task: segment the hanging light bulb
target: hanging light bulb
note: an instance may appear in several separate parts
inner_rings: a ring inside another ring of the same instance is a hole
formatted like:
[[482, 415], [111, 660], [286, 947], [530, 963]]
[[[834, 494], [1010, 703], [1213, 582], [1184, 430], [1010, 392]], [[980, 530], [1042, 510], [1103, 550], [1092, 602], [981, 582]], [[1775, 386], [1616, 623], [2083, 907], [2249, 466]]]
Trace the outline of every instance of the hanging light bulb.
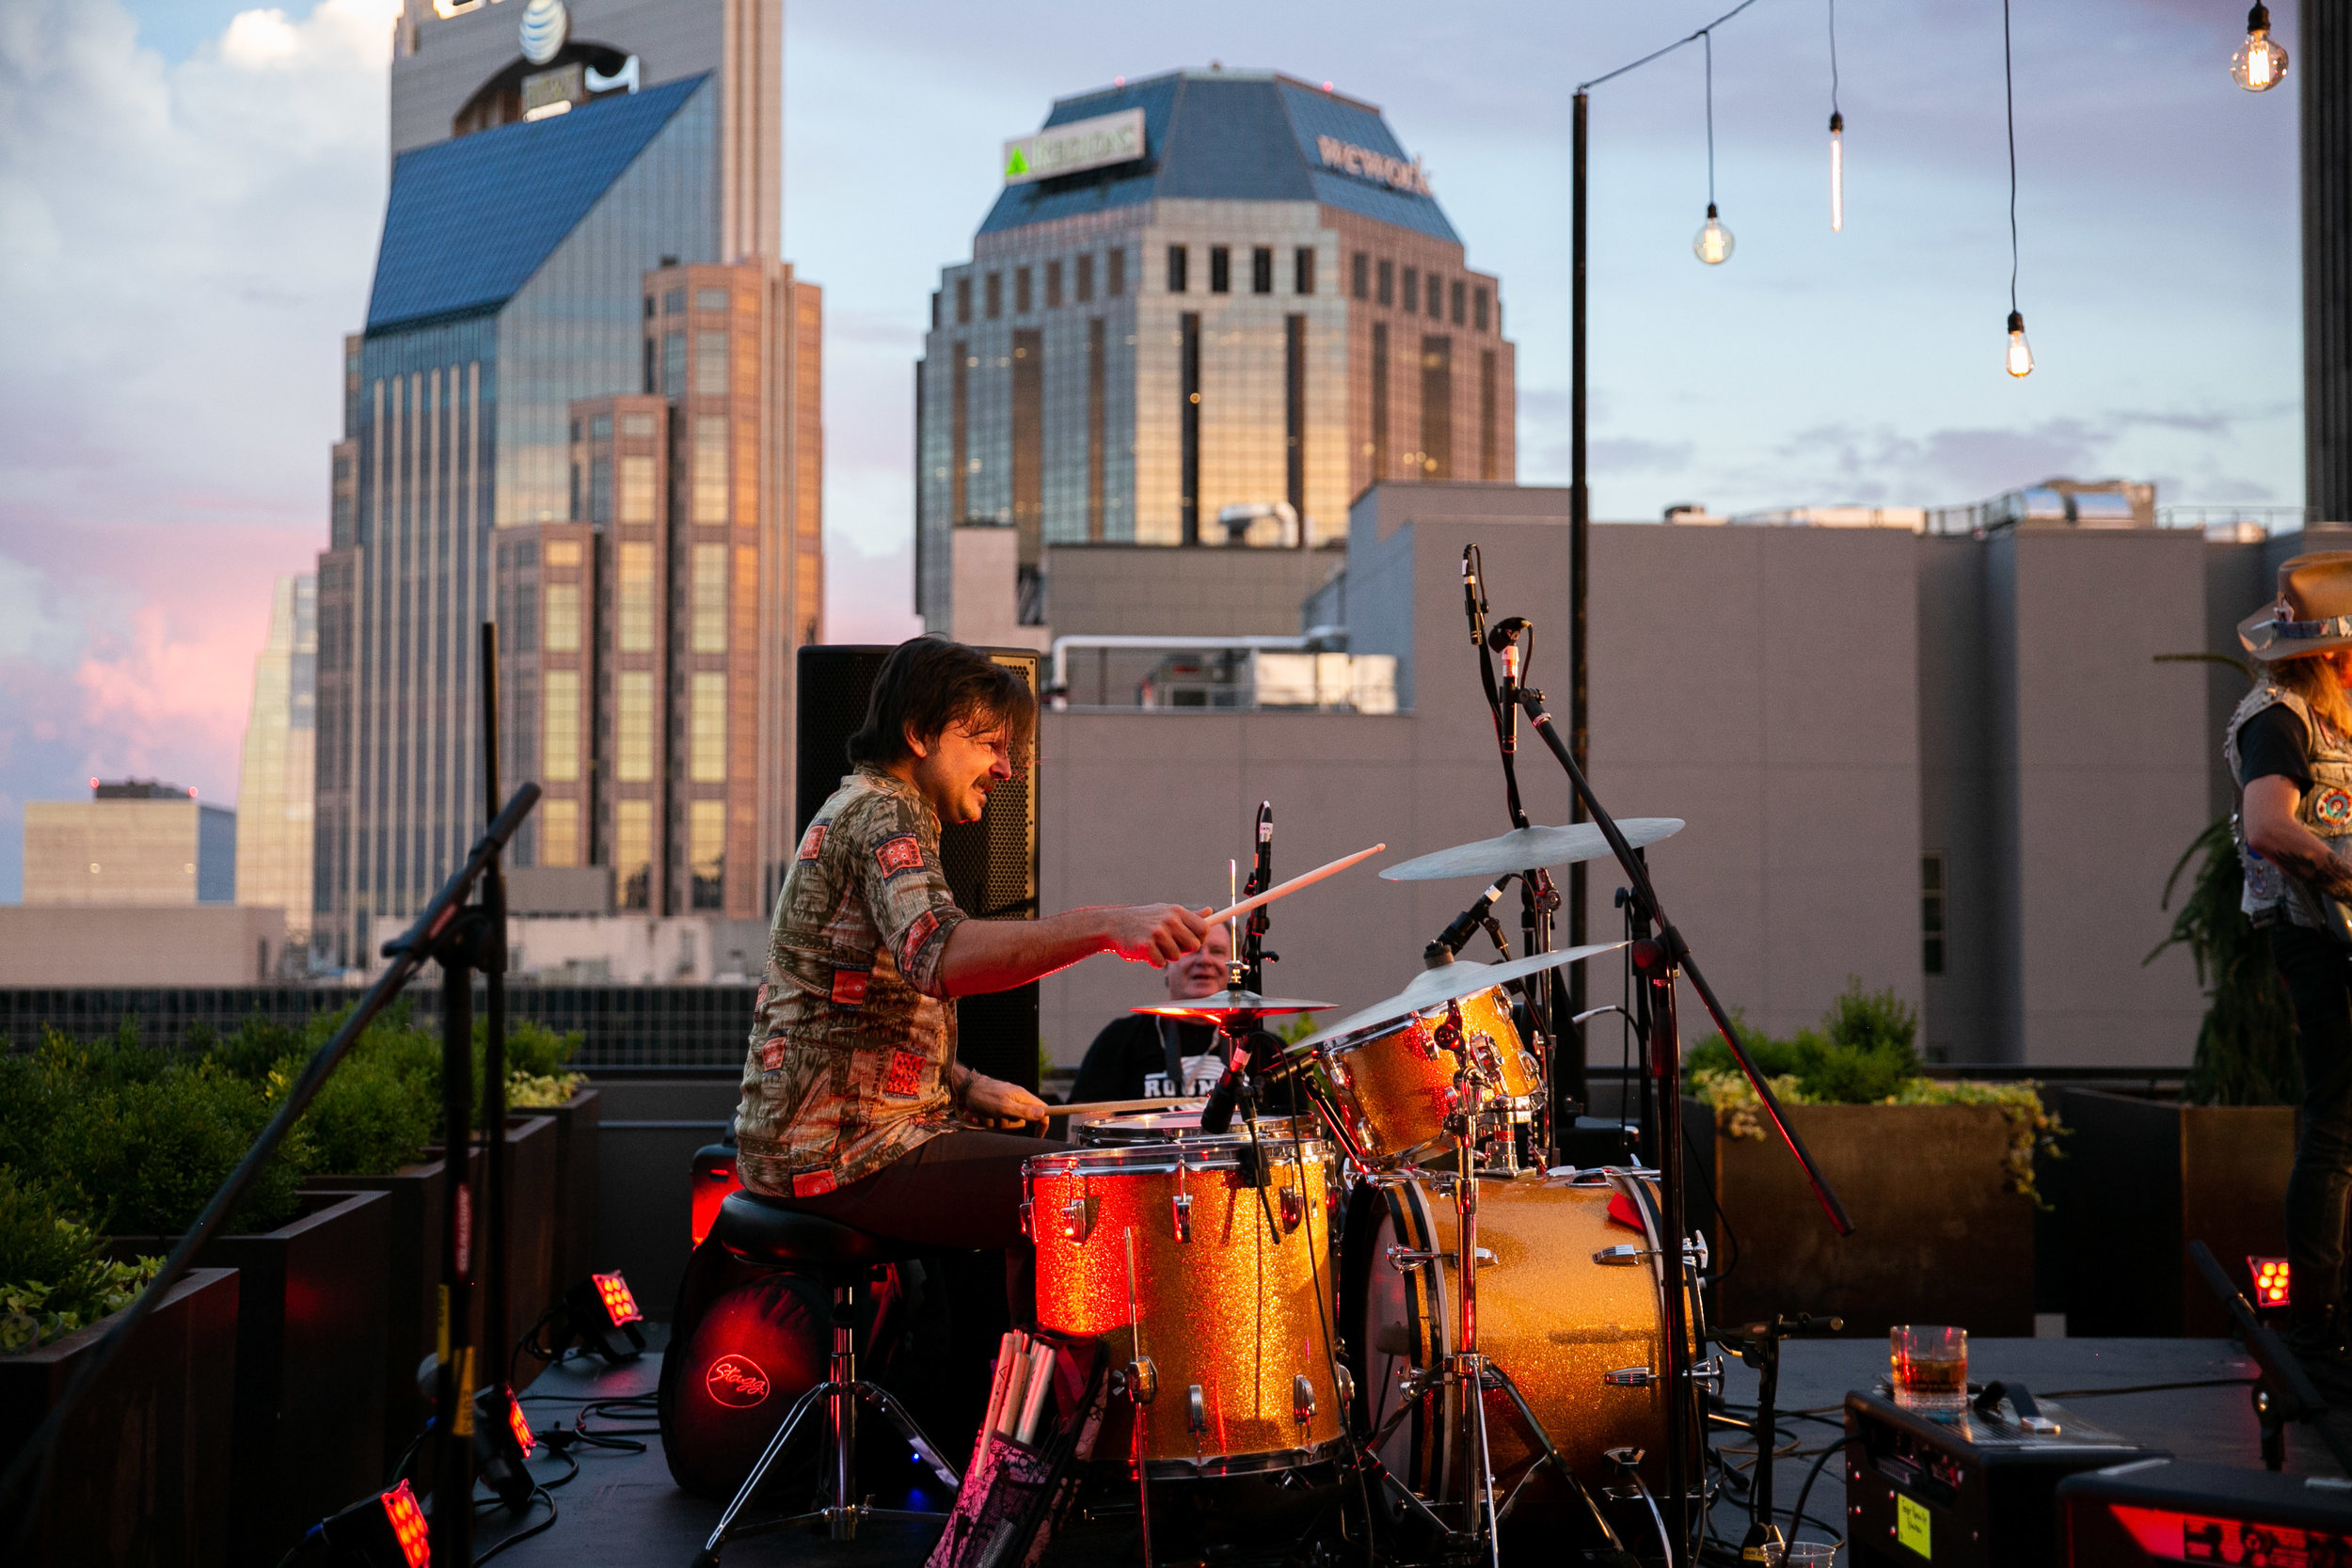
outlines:
[[2022, 378], [2031, 373], [2033, 367], [2032, 354], [2025, 334], [2022, 312], [2013, 309], [2008, 316], [2008, 341], [2005, 369], [2013, 377]]
[[1834, 111], [1829, 122], [1830, 141], [1831, 212], [1833, 232], [1842, 231], [1843, 200], [1842, 150], [1843, 113]]
[[1692, 242], [1693, 252], [1702, 262], [1710, 265], [1718, 265], [1727, 261], [1733, 252], [1735, 242], [1731, 232], [1720, 222], [1716, 205], [1710, 201], [1707, 209], [1707, 222]]
[[2232, 58], [2231, 72], [2238, 86], [2250, 92], [2264, 92], [2278, 85], [2288, 71], [2288, 52], [2269, 37], [2270, 22], [2266, 6], [2256, 3], [2249, 13], [2247, 39]]

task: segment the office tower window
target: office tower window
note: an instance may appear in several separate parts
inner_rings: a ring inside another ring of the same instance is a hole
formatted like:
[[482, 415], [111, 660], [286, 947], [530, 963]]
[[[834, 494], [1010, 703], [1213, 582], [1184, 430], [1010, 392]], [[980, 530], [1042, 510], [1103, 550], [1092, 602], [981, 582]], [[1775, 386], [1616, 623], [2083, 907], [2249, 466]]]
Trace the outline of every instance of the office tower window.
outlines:
[[1089, 253], [1077, 256], [1074, 264], [1074, 289], [1076, 301], [1081, 304], [1088, 303], [1093, 299], [1094, 277], [1094, 257]]
[[960, 341], [952, 345], [950, 401], [951, 491], [950, 522], [962, 523], [968, 516], [969, 371], [974, 365], [968, 343]]
[[1293, 313], [1285, 318], [1285, 364], [1286, 499], [1299, 518], [1299, 544], [1305, 545], [1304, 433], [1306, 404], [1306, 316]]
[[657, 313], [657, 303], [654, 297], [649, 294], [644, 297], [643, 306], [643, 314], [644, 319], [649, 320], [654, 319]]
[[541, 649], [548, 653], [578, 653], [580, 648], [580, 590], [577, 583], [549, 583], [544, 589]]
[[705, 330], [696, 333], [694, 383], [693, 389], [697, 395], [723, 396], [729, 391], [728, 373], [729, 335], [724, 331]]
[[1003, 303], [1002, 274], [993, 272], [986, 275], [984, 280], [984, 315], [991, 320], [1001, 318]]
[[1497, 404], [1497, 355], [1493, 349], [1481, 350], [1479, 392], [1480, 405], [1480, 479], [1491, 482], [1498, 480]]
[[1390, 334], [1387, 323], [1375, 323], [1372, 329], [1371, 402], [1371, 440], [1368, 452], [1372, 465], [1371, 482], [1377, 483], [1389, 477], [1390, 441], [1389, 414]]
[[1181, 446], [1180, 467], [1180, 499], [1181, 542], [1187, 546], [1200, 543], [1199, 498], [1200, 406], [1200, 315], [1195, 311], [1181, 314], [1180, 413]]
[[691, 906], [696, 909], [719, 909], [723, 907], [723, 859], [725, 830], [725, 802], [722, 800], [693, 800], [688, 807], [688, 832], [690, 872], [691, 879]]
[[1466, 299], [1467, 290], [1464, 282], [1457, 279], [1450, 283], [1450, 313], [1452, 325], [1464, 325], [1466, 322]]
[[695, 653], [724, 653], [727, 647], [726, 589], [727, 565], [725, 546], [716, 544], [698, 544], [692, 547], [692, 595], [690, 649]]
[[1295, 247], [1294, 254], [1294, 293], [1300, 295], [1312, 295], [1315, 292], [1315, 249], [1311, 246]]
[[1269, 247], [1256, 247], [1252, 249], [1251, 269], [1251, 290], [1253, 293], [1263, 294], [1272, 293], [1274, 285], [1273, 278], [1274, 270], [1273, 250]]
[[1377, 270], [1376, 302], [1385, 307], [1394, 304], [1394, 266], [1392, 261], [1383, 259], [1378, 261]]
[[615, 778], [624, 784], [651, 782], [654, 728], [653, 674], [650, 671], [622, 671], [616, 677], [615, 757]]
[[705, 287], [696, 290], [696, 307], [697, 310], [723, 312], [730, 309], [731, 297], [729, 289]]
[[643, 341], [643, 369], [641, 391], [647, 395], [653, 395], [659, 391], [656, 340], [649, 335]]
[[617, 650], [624, 653], [651, 652], [654, 647], [654, 564], [653, 545], [641, 541], [625, 541], [618, 546], [617, 623], [616, 629]]
[[1059, 259], [1048, 261], [1045, 266], [1045, 302], [1047, 309], [1057, 309], [1063, 304], [1063, 286], [1064, 265]]
[[955, 282], [955, 318], [958, 325], [968, 325], [972, 319], [972, 291], [971, 280], [968, 276], [957, 278]]
[[578, 540], [551, 540], [546, 544], [542, 558], [547, 566], [578, 566], [582, 561], [581, 546]]
[[1422, 478], [1442, 479], [1452, 478], [1451, 441], [1453, 421], [1451, 365], [1452, 339], [1429, 335], [1422, 340], [1421, 436]]
[[1041, 330], [1015, 330], [1012, 335], [1010, 433], [1013, 523], [1020, 531], [1018, 554], [1021, 564], [1041, 564], [1041, 528], [1043, 391]]
[[1168, 247], [1167, 262], [1168, 293], [1187, 293], [1188, 251], [1185, 245], [1172, 245]]
[[592, 458], [589, 467], [588, 521], [599, 523], [612, 521], [612, 462], [609, 456], [599, 455]]
[[690, 697], [689, 779], [695, 783], [724, 783], [726, 776], [726, 676], [723, 673], [697, 672], [691, 676]]
[[1016, 268], [1014, 276], [1015, 314], [1027, 314], [1033, 309], [1032, 286], [1032, 269], [1025, 265]]
[[1419, 287], [1419, 272], [1417, 268], [1408, 266], [1403, 269], [1401, 293], [1403, 309], [1408, 312], [1417, 312], [1419, 306], [1420, 295]]
[[[619, 461], [618, 521], [625, 524], [644, 524], [655, 521], [657, 506], [657, 467], [655, 458], [650, 455], [624, 455]], [[647, 417], [644, 421], [649, 427], [652, 421]]]
[[930, 297], [930, 330], [937, 331], [942, 325], [942, 301], [940, 292], [933, 291]]
[[580, 864], [579, 849], [579, 801], [569, 799], [548, 799], [541, 801], [535, 811], [539, 827], [539, 864], [554, 867], [571, 867]]
[[683, 397], [686, 389], [686, 335], [682, 330], [664, 333], [662, 352], [661, 395], [671, 398]]
[[1126, 291], [1126, 255], [1123, 247], [1111, 247], [1105, 254], [1106, 279], [1105, 286], [1107, 294], [1112, 297], [1122, 297]]
[[548, 670], [542, 673], [542, 735], [541, 777], [553, 782], [577, 781], [580, 775], [579, 706], [580, 674], [576, 670]]
[[1088, 539], [1098, 543], [1104, 538], [1104, 519], [1105, 411], [1105, 331], [1103, 318], [1090, 318], [1088, 325], [1087, 418], [1088, 461], [1087, 481]]
[[1437, 274], [1428, 274], [1425, 280], [1425, 314], [1435, 321], [1442, 318], [1442, 292], [1441, 280]]
[[1942, 851], [1921, 855], [1921, 919], [1923, 973], [1930, 975], [1941, 975], [1947, 971], [1946, 930], [1947, 857]]
[[622, 909], [650, 909], [651, 802], [641, 800], [625, 800], [615, 803], [613, 858], [617, 902]]
[[625, 437], [650, 438], [656, 435], [655, 419], [650, 413], [631, 413], [621, 416], [621, 433]]
[[1478, 286], [1472, 292], [1472, 325], [1475, 331], [1484, 332], [1488, 329], [1489, 309], [1489, 294], [1486, 286]]
[[610, 414], [592, 416], [589, 426], [589, 435], [592, 439], [601, 441], [609, 439], [612, 433], [612, 421]]
[[1227, 245], [1211, 246], [1210, 255], [1210, 289], [1212, 293], [1231, 293], [1231, 249]]
[[668, 289], [662, 293], [662, 308], [665, 314], [681, 314], [685, 309], [685, 290], [682, 286]]
[[1370, 274], [1370, 259], [1366, 253], [1359, 251], [1353, 253], [1351, 263], [1351, 293], [1353, 297], [1359, 300], [1367, 300], [1370, 296], [1369, 277]]
[[695, 523], [723, 524], [728, 520], [728, 418], [723, 415], [699, 415], [693, 420], [692, 483], [691, 517]]

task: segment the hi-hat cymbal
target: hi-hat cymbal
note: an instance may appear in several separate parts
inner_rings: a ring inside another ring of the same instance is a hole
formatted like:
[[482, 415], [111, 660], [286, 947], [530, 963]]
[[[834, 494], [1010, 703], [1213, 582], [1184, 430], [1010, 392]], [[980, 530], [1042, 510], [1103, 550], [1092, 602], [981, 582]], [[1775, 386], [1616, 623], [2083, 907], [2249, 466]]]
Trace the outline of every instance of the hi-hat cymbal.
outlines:
[[[1537, 826], [1516, 830], [1497, 837], [1456, 846], [1414, 858], [1379, 872], [1380, 878], [1391, 880], [1422, 880], [1463, 877], [1497, 877], [1515, 872], [1604, 858], [1613, 852], [1597, 824], [1580, 823], [1564, 826]], [[1661, 841], [1684, 829], [1683, 818], [1618, 818], [1617, 825], [1630, 846], [1636, 848]]]
[[1581, 946], [1490, 964], [1460, 959], [1420, 973], [1400, 994], [1350, 1015], [1293, 1046], [1293, 1053], [1308, 1051], [1326, 1042], [1465, 998], [1499, 984], [1615, 950], [1626, 943], [1619, 942]]
[[1247, 1015], [1268, 1016], [1326, 1010], [1335, 1005], [1305, 1000], [1265, 997], [1249, 990], [1228, 989], [1202, 997], [1132, 1007], [1134, 1013], [1207, 1022]]

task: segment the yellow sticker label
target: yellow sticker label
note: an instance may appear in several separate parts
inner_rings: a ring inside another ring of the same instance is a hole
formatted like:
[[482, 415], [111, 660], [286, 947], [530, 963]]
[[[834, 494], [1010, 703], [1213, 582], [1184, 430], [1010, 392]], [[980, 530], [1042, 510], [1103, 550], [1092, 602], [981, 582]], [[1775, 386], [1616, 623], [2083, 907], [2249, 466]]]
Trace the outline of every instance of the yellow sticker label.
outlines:
[[437, 1288], [437, 1354], [444, 1364], [449, 1359], [451, 1345], [451, 1307], [449, 1286], [443, 1285]]
[[1924, 1558], [1931, 1558], [1931, 1515], [1926, 1508], [1909, 1497], [1898, 1495], [1897, 1499], [1897, 1532], [1899, 1543]]
[[452, 1429], [455, 1436], [471, 1436], [474, 1431], [474, 1409], [470, 1392], [473, 1388], [474, 1347], [467, 1346], [457, 1352], [458, 1381], [456, 1405]]

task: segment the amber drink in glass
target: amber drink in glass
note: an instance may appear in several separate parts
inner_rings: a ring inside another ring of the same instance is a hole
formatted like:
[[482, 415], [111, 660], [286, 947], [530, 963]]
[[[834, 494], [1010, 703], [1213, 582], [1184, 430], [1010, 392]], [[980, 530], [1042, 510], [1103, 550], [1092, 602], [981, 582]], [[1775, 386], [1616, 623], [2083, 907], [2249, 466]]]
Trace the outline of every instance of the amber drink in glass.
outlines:
[[1890, 1381], [1897, 1404], [1925, 1411], [1960, 1411], [1967, 1402], [1966, 1330], [1958, 1327], [1929, 1325], [1901, 1325], [1890, 1330]]

